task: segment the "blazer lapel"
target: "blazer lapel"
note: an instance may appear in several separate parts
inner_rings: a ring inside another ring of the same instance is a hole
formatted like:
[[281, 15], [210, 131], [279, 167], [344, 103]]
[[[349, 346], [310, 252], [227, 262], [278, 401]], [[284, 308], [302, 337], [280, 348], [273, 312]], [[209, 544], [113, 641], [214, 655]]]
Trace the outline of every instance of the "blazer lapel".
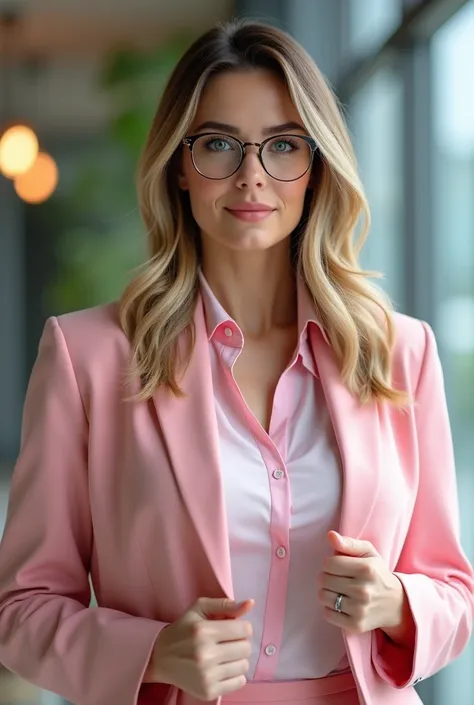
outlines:
[[363, 539], [377, 496], [383, 465], [383, 460], [380, 444], [380, 435], [378, 406], [374, 403], [363, 405], [351, 394], [341, 380], [339, 369], [331, 348], [324, 339], [318, 327], [311, 326], [310, 339], [316, 364], [331, 418], [343, 465], [344, 480], [339, 532], [344, 535]]
[[153, 399], [172, 467], [183, 499], [224, 596], [233, 599], [230, 554], [224, 498], [220, 470], [217, 424], [215, 414], [212, 378], [208, 343], [202, 301], [199, 297], [194, 318], [196, 336], [194, 349], [190, 363], [180, 385], [186, 397], [177, 398], [166, 390], [158, 390]]

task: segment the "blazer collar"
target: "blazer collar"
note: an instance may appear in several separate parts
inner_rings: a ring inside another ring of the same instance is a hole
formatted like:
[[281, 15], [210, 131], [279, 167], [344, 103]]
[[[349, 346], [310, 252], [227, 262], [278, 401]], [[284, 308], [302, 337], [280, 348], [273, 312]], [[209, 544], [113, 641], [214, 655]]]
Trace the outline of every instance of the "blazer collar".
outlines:
[[154, 403], [173, 471], [185, 506], [191, 518], [218, 583], [217, 588], [222, 595], [233, 599], [233, 592], [227, 523], [220, 465], [219, 448], [208, 340], [202, 298], [198, 297], [194, 318], [195, 332], [195, 345], [188, 368], [179, 384], [185, 396], [178, 398], [166, 390], [158, 390], [154, 396]]
[[332, 349], [313, 327], [311, 331], [311, 344], [342, 461], [343, 473], [343, 493], [340, 520], [339, 533], [356, 538], [363, 538], [378, 494], [384, 463], [382, 438], [384, 430], [379, 405], [374, 402], [364, 405], [351, 393], [341, 379], [339, 368]]

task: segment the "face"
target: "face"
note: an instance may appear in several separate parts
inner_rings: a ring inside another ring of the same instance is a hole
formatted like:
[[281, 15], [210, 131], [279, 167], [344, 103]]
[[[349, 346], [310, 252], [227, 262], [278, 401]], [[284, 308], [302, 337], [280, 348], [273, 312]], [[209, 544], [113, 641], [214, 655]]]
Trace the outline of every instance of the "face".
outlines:
[[[301, 218], [305, 195], [310, 183], [311, 169], [295, 181], [278, 181], [266, 172], [258, 157], [258, 147], [247, 147], [246, 155], [238, 171], [231, 176], [217, 181], [207, 178], [194, 169], [189, 148], [184, 146], [179, 183], [180, 188], [188, 190], [193, 215], [200, 229], [204, 248], [212, 243], [235, 250], [266, 250], [287, 239]], [[282, 80], [271, 73], [263, 70], [221, 73], [210, 81], [204, 91], [193, 123], [188, 131], [188, 135], [210, 132], [220, 135], [219, 140], [207, 145], [205, 149], [212, 150], [212, 159], [229, 158], [225, 155], [215, 156], [217, 150], [228, 150], [231, 146], [222, 139], [223, 134], [237, 137], [243, 142], [261, 143], [266, 137], [289, 134], [308, 135]], [[271, 144], [271, 149], [277, 152], [295, 149], [291, 144], [281, 140]], [[250, 213], [245, 210], [250, 202], [271, 210]], [[290, 129], [268, 130], [288, 123], [296, 123]], [[226, 129], [202, 125], [208, 123], [225, 123]], [[271, 157], [279, 160], [288, 158], [272, 151]]]

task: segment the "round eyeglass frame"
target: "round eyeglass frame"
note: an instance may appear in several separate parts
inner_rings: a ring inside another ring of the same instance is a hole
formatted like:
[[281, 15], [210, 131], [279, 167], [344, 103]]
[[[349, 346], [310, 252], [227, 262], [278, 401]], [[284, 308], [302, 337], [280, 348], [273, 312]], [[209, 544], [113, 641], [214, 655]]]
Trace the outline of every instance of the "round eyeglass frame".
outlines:
[[[182, 144], [189, 148], [191, 155], [193, 166], [198, 173], [204, 177], [213, 180], [223, 180], [231, 177], [240, 169], [246, 154], [246, 147], [251, 146], [258, 147], [258, 157], [261, 164], [266, 173], [273, 179], [284, 182], [290, 182], [295, 181], [303, 177], [312, 166], [315, 152], [319, 150], [316, 141], [311, 137], [305, 135], [291, 134], [283, 134], [269, 137], [260, 143], [244, 142], [233, 136], [217, 132], [206, 132], [183, 138]], [[289, 138], [291, 137], [301, 139], [305, 141], [309, 146], [311, 150], [311, 155], [307, 169], [299, 176], [293, 179], [280, 179], [272, 175], [265, 166], [262, 156], [263, 150], [268, 142], [280, 138]], [[225, 177], [210, 177], [200, 171], [197, 167], [194, 159], [193, 148], [195, 143], [199, 138], [213, 135], [228, 138], [238, 143], [241, 150], [240, 160], [234, 171]]]

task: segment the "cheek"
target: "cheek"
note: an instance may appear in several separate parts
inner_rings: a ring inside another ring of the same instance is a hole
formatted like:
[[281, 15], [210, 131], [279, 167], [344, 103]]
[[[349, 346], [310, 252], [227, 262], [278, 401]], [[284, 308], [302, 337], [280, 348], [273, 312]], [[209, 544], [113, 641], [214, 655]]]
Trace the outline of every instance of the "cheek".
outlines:
[[225, 193], [225, 188], [221, 182], [206, 179], [195, 172], [191, 174], [188, 180], [188, 188], [191, 207], [194, 218], [199, 226], [203, 229], [207, 229], [207, 226], [215, 220], [216, 216], [216, 209], [215, 205]]
[[190, 152], [183, 154], [183, 159], [181, 165], [181, 172], [186, 189], [189, 193], [189, 196], [193, 211], [199, 209], [202, 204], [205, 204], [207, 208], [210, 204], [222, 190], [221, 182], [211, 180], [204, 177], [197, 172], [192, 163]]
[[284, 212], [290, 219], [298, 221], [301, 216], [304, 206], [305, 197], [307, 192], [307, 180], [300, 182], [293, 182], [283, 185], [278, 191], [278, 195], [280, 199], [285, 205]]

